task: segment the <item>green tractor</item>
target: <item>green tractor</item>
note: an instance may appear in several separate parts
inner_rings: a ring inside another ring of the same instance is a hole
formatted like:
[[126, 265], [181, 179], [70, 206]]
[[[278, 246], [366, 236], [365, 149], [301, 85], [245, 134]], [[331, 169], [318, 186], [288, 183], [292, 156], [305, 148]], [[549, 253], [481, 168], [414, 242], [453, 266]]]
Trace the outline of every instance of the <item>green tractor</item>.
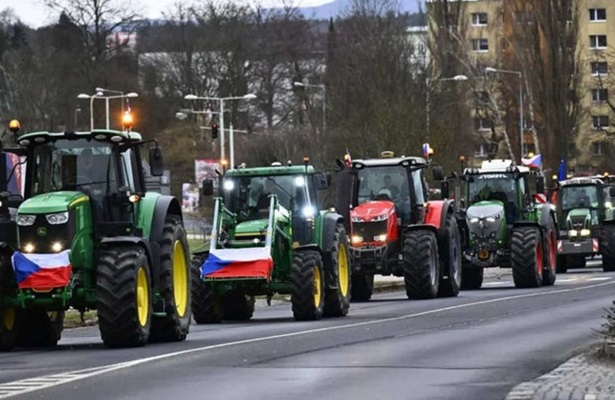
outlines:
[[0, 325], [0, 349], [7, 350], [15, 346], [54, 346], [60, 338], [65, 310], [72, 308], [81, 312], [97, 309], [99, 327], [104, 344], [109, 347], [143, 346], [147, 341], [184, 341], [189, 329], [190, 317], [190, 293], [189, 254], [180, 205], [175, 198], [145, 191], [144, 166], [140, 152], [146, 143], [155, 143], [149, 150], [149, 167], [152, 175], [161, 175], [163, 169], [161, 152], [155, 141], [142, 141], [140, 133], [105, 129], [82, 132], [34, 132], [15, 135], [21, 154], [25, 159], [24, 200], [18, 207], [11, 229], [16, 229], [17, 241], [2, 247], [0, 255], [1, 288], [0, 309], [4, 323]]
[[[283, 165], [276, 163], [268, 167], [231, 169], [226, 171], [220, 184], [221, 194], [215, 200], [211, 240], [207, 251], [196, 250], [192, 266], [193, 279], [192, 310], [196, 323], [215, 323], [224, 320], [249, 320], [254, 312], [255, 296], [264, 295], [269, 301], [274, 294], [290, 294], [293, 314], [296, 320], [316, 320], [324, 316], [344, 316], [348, 313], [350, 292], [350, 273], [347, 237], [342, 216], [332, 211], [318, 211], [317, 190], [328, 188], [331, 175], [316, 172], [306, 159], [305, 165]], [[213, 195], [213, 180], [204, 180], [203, 189], [205, 195]]]
[[554, 285], [557, 265], [556, 249], [558, 233], [556, 213], [553, 206], [547, 202], [544, 193], [544, 178], [539, 172], [524, 166], [517, 166], [510, 160], [490, 160], [483, 162], [481, 168], [465, 168], [464, 175], [455, 181], [465, 183], [464, 207], [458, 217], [464, 232], [464, 239], [462, 289], [477, 289], [482, 287], [484, 268], [495, 267], [511, 267], [515, 286], [521, 288], [527, 288]]
[[602, 255], [603, 270], [606, 272], [615, 271], [615, 219], [613, 213], [613, 202], [615, 198], [615, 189], [608, 176], [591, 176], [589, 177], [576, 177], [560, 182], [557, 191], [557, 211], [559, 219], [563, 222], [557, 247], [558, 259], [558, 272], [566, 273], [568, 269], [573, 267], [582, 268], [586, 266], [586, 256]]

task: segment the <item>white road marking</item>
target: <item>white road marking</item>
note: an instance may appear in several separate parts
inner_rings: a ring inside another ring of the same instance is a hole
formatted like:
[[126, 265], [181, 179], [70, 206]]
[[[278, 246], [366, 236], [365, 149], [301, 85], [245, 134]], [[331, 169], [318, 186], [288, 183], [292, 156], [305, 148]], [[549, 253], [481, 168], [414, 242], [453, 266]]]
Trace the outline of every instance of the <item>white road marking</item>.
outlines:
[[501, 281], [497, 282], [488, 282], [483, 284], [483, 286], [492, 285], [501, 285], [512, 284], [512, 281]]
[[[615, 281], [586, 286], [542, 292], [536, 292], [480, 301], [452, 306], [401, 316], [382, 319], [307, 330], [224, 343], [185, 350], [103, 366], [61, 373], [0, 384], [0, 399], [7, 398], [27, 393], [46, 389], [67, 383], [86, 379], [106, 373], [133, 367], [143, 364], [185, 355], [236, 346], [274, 340], [300, 336], [317, 333], [334, 331], [386, 323], [399, 321], [460, 309], [483, 305], [503, 302], [518, 299], [528, 298], [579, 291], [615, 284]], [[36, 385], [30, 385], [35, 382], [39, 383]]]
[[556, 277], [556, 283], [560, 283], [567, 282], [576, 281], [579, 279], [577, 278], [570, 278], [562, 279], [558, 277], [557, 279]]
[[594, 278], [590, 278], [586, 280], [588, 281], [601, 281], [610, 280], [613, 278], [611, 277], [596, 277]]

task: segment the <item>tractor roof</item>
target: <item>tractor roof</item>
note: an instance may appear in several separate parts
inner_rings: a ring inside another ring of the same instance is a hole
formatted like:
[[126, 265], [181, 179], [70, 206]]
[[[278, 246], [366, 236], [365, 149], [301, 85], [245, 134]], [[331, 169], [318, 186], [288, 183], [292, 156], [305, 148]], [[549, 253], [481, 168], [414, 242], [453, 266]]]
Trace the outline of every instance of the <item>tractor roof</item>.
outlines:
[[289, 166], [277, 165], [272, 166], [258, 167], [245, 168], [231, 169], [226, 171], [226, 176], [258, 176], [281, 175], [296, 175], [313, 174], [315, 171], [313, 165], [304, 166], [306, 165], [291, 165]]
[[33, 141], [42, 143], [50, 140], [65, 139], [81, 139], [94, 138], [97, 140], [109, 140], [113, 142], [132, 141], [140, 141], [142, 137], [140, 133], [129, 131], [122, 131], [98, 129], [98, 130], [79, 132], [49, 132], [47, 131], [31, 132], [20, 135], [17, 141], [21, 145], [28, 145]]
[[490, 173], [512, 173], [510, 172], [528, 173], [530, 172], [530, 168], [523, 166], [519, 166], [515, 165], [513, 161], [508, 159], [499, 159], [495, 160], [489, 160], [483, 161], [480, 168], [466, 168], [465, 173], [475, 174]]
[[558, 183], [562, 186], [574, 186], [589, 185], [602, 184], [603, 180], [601, 176], [590, 176], [586, 177], [574, 177]]
[[359, 169], [367, 167], [372, 167], [395, 166], [399, 165], [408, 166], [420, 166], [427, 165], [427, 161], [423, 158], [417, 157], [409, 157], [401, 156], [403, 157], [380, 158], [366, 159], [362, 159], [352, 160], [352, 164], [353, 168]]

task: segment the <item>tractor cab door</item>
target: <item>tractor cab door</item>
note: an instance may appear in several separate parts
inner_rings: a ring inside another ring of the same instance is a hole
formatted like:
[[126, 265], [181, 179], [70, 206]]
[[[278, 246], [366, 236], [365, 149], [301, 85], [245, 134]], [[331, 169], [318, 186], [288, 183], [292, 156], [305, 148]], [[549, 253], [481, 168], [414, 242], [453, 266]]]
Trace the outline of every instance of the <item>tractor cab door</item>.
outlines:
[[350, 211], [357, 203], [357, 191], [358, 187], [357, 182], [357, 172], [351, 169], [346, 169], [341, 171], [338, 177], [338, 184], [336, 210], [339, 214], [343, 216], [345, 227], [347, 232], [350, 232]]

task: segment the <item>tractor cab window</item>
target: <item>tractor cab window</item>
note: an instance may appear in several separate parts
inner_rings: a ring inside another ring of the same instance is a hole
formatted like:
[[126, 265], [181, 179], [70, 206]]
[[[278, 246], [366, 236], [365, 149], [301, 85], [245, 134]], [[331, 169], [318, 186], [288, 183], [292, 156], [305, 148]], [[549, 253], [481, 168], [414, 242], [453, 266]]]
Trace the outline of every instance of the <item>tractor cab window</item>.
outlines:
[[596, 185], [576, 185], [572, 186], [563, 186], [561, 190], [561, 202], [563, 210], [569, 210], [577, 208], [598, 208], [599, 204], [598, 193], [598, 189]]
[[358, 199], [357, 204], [362, 204], [370, 201], [379, 200], [385, 200], [392, 201], [399, 216], [403, 219], [409, 218], [411, 209], [411, 196], [415, 197], [414, 201], [421, 199], [420, 204], [424, 203], [422, 180], [420, 171], [413, 172], [413, 183], [409, 182], [407, 169], [402, 166], [383, 166], [381, 167], [375, 167], [365, 168], [358, 170]]
[[33, 151], [33, 171], [30, 186], [32, 195], [62, 190], [78, 190], [95, 197], [102, 194], [117, 191], [117, 176], [113, 159], [111, 144], [86, 140], [73, 141], [69, 140], [58, 140], [36, 146]]
[[498, 201], [502, 203], [505, 211], [507, 221], [514, 221], [518, 219], [520, 213], [518, 201], [519, 195], [519, 187], [524, 185], [522, 181], [520, 185], [513, 174], [503, 173], [489, 173], [470, 176], [468, 183], [468, 198], [471, 205], [481, 201]]

